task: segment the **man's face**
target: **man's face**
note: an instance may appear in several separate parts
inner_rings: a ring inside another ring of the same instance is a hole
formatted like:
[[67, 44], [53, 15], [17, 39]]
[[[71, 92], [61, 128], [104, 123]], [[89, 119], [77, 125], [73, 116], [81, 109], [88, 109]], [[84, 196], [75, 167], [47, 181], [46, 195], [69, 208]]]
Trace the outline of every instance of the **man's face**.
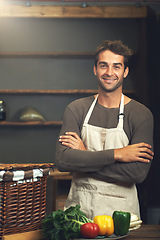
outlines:
[[112, 92], [121, 87], [122, 89], [123, 80], [126, 76], [127, 77], [129, 71], [128, 66], [124, 71], [124, 57], [120, 55], [118, 55], [114, 53], [109, 50], [105, 50], [107, 51], [102, 52], [99, 54], [99, 58], [97, 64], [97, 69], [94, 65], [94, 74], [96, 75], [99, 88], [104, 91], [107, 92]]

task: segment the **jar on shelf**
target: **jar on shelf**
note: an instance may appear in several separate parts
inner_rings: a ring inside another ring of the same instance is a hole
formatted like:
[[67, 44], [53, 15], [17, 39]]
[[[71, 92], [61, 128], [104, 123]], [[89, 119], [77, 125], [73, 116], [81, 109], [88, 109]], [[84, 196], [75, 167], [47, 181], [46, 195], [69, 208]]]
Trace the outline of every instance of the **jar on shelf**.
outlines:
[[6, 108], [4, 102], [5, 101], [0, 101], [0, 121], [4, 121], [6, 118]]

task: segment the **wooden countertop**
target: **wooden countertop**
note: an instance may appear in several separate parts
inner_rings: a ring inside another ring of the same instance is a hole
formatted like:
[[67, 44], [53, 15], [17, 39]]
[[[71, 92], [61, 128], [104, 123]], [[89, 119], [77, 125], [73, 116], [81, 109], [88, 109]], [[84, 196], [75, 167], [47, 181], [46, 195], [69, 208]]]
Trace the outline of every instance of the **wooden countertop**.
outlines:
[[[128, 236], [123, 239], [125, 240], [152, 240], [156, 239], [156, 240], [160, 239], [160, 225], [143, 225], [142, 223], [142, 225], [139, 229], [131, 231], [131, 232]], [[14, 235], [7, 235], [2, 237], [2, 240], [22, 240], [20, 239], [27, 240], [42, 240], [42, 237], [41, 230], [38, 230], [36, 231], [13, 234]]]
[[129, 235], [125, 238], [123, 239], [128, 240], [154, 240], [154, 239], [158, 240], [158, 239], [160, 240], [160, 225], [143, 225], [142, 223], [142, 225], [139, 229], [131, 231]]

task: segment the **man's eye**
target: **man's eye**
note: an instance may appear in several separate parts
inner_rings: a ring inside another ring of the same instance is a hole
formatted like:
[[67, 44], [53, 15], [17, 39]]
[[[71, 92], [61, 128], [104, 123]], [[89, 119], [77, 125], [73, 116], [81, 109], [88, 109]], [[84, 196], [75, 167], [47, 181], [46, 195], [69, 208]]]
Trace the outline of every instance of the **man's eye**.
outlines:
[[116, 69], [120, 69], [120, 66], [119, 65], [115, 65], [114, 68]]
[[99, 68], [106, 68], [106, 66], [107, 65], [103, 64], [98, 65], [101, 67]]
[[120, 66], [116, 66], [118, 65], [114, 66], [115, 69], [120, 69]]

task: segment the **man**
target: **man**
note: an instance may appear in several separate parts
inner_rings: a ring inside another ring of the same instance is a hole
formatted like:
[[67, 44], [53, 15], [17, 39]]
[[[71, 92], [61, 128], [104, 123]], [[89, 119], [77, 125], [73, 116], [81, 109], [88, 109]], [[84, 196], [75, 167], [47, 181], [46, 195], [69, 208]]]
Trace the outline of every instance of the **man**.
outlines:
[[97, 49], [95, 56], [94, 74], [97, 78], [98, 88], [98, 95], [80, 99], [73, 102], [67, 107], [64, 115], [63, 124], [57, 146], [55, 164], [60, 171], [68, 171], [73, 172], [73, 178], [69, 195], [65, 207], [68, 208], [69, 206], [79, 204], [82, 211], [92, 220], [94, 216], [106, 214], [112, 216], [113, 211], [118, 210], [127, 211], [137, 214], [140, 218], [139, 205], [137, 191], [135, 184], [143, 181], [147, 176], [153, 157], [153, 118], [151, 112], [143, 105], [123, 95], [122, 90], [123, 80], [127, 77], [129, 70], [127, 65], [128, 59], [131, 54], [131, 50], [120, 41], [104, 41]]

